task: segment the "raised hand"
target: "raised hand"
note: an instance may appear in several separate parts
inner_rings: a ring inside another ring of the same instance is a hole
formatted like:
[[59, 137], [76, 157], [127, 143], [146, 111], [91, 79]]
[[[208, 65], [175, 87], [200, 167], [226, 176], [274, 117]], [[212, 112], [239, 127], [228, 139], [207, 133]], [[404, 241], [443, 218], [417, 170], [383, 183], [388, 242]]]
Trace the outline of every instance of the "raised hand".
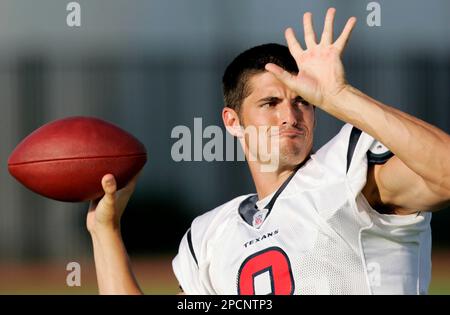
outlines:
[[320, 42], [317, 42], [312, 22], [312, 14], [308, 12], [304, 14], [303, 19], [306, 49], [303, 49], [297, 39], [292, 28], [288, 28], [285, 32], [285, 35], [290, 52], [296, 61], [299, 71], [297, 75], [291, 74], [278, 66], [270, 63], [266, 65], [266, 70], [272, 73], [281, 81], [303, 98], [310, 103], [325, 110], [330, 105], [331, 99], [346, 87], [345, 75], [341, 57], [356, 22], [356, 18], [352, 17], [348, 20], [341, 34], [333, 44], [333, 23], [336, 9], [330, 8], [327, 12], [324, 24], [324, 28]]

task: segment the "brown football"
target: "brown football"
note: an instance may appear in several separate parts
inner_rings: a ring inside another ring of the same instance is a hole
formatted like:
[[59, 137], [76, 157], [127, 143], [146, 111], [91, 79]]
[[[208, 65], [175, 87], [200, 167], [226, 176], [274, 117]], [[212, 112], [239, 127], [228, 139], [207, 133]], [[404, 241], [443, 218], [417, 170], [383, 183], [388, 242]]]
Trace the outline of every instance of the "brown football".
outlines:
[[119, 189], [123, 187], [142, 169], [147, 159], [146, 149], [142, 143], [129, 133], [111, 123], [93, 117], [71, 117], [51, 122], [37, 129], [23, 140], [15, 149], [10, 156], [8, 162], [8, 167], [10, 174], [26, 187], [35, 192], [49, 198], [62, 201], [77, 202], [97, 199], [103, 195], [101, 180], [104, 175], [110, 173], [114, 175]]

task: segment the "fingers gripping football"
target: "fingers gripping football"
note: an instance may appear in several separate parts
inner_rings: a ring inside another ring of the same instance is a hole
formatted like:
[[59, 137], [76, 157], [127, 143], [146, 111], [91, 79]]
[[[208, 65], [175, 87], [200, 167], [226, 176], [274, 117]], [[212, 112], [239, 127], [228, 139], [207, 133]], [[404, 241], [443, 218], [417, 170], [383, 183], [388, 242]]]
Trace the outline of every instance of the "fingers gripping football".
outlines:
[[104, 196], [99, 200], [95, 200], [91, 201], [87, 218], [87, 227], [90, 232], [94, 232], [99, 229], [109, 228], [116, 229], [120, 229], [120, 220], [131, 196], [134, 191], [139, 173], [124, 187], [117, 192], [117, 182], [112, 174], [107, 174], [102, 178], [101, 182], [104, 192]]

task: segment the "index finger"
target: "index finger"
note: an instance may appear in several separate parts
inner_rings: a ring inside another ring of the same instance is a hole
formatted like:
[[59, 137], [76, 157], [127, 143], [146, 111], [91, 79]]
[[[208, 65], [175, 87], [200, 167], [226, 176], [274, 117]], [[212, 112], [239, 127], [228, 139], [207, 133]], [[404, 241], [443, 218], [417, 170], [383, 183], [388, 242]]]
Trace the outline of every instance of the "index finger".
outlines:
[[285, 32], [285, 36], [288, 46], [290, 52], [292, 56], [296, 59], [303, 53], [303, 49], [298, 41], [292, 28], [288, 28]]

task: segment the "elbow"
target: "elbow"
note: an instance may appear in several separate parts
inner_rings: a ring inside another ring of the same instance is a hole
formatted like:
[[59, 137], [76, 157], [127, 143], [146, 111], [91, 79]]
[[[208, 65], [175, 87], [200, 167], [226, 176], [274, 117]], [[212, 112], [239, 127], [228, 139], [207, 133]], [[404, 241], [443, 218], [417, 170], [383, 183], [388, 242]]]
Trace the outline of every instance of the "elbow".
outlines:
[[447, 190], [441, 192], [439, 196], [439, 200], [433, 208], [432, 211], [441, 210], [450, 207], [450, 190], [447, 189]]
[[450, 190], [448, 185], [443, 185], [443, 181], [439, 184], [427, 184], [429, 192], [427, 200], [428, 207], [427, 209], [434, 212], [440, 210], [450, 207]]

